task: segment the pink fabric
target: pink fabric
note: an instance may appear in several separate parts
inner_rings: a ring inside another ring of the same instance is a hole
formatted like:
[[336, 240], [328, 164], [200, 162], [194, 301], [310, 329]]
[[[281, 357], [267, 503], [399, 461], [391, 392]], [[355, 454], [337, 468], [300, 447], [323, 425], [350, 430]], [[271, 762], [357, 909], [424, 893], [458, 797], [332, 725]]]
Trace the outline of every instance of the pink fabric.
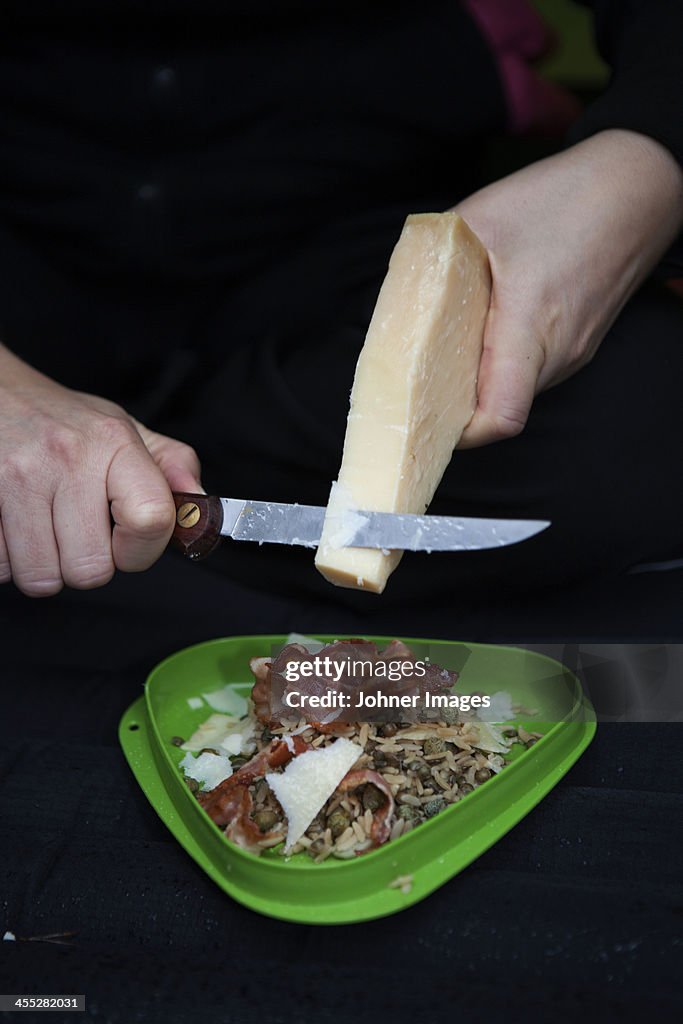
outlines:
[[548, 53], [555, 45], [555, 36], [527, 0], [461, 0], [490, 45], [497, 63], [508, 107], [508, 130], [515, 135], [541, 134], [555, 136], [563, 134], [578, 115], [580, 106], [576, 98], [568, 91], [540, 77], [530, 64]]

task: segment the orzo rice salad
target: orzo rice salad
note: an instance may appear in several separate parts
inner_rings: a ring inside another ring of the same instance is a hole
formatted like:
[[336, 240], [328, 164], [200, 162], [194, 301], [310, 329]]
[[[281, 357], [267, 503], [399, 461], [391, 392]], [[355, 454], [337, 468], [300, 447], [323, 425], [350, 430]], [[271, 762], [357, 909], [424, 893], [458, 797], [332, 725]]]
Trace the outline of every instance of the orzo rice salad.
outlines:
[[[348, 860], [400, 837], [455, 804], [504, 769], [512, 744], [533, 745], [541, 736], [518, 727], [493, 724], [480, 718], [475, 710], [440, 708], [438, 720], [384, 721], [313, 721], [311, 713], [273, 717], [266, 695], [272, 659], [254, 658], [250, 664], [256, 680], [244, 714], [218, 712], [211, 715], [186, 742], [175, 736], [172, 741], [187, 752], [179, 767], [197, 800], [230, 841], [255, 854], [276, 846], [284, 856], [304, 852], [317, 863], [331, 857]], [[376, 657], [399, 653], [412, 657], [412, 652], [398, 640], [381, 653], [372, 645]], [[336, 641], [338, 646], [353, 641]]]

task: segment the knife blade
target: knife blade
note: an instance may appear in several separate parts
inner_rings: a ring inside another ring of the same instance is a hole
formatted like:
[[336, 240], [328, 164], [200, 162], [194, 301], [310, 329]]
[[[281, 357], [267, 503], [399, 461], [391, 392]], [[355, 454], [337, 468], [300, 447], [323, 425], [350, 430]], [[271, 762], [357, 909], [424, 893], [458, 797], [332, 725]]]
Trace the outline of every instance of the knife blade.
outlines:
[[[195, 560], [209, 555], [223, 536], [239, 541], [296, 545], [314, 548], [318, 546], [326, 511], [325, 507], [174, 493], [177, 515], [171, 543]], [[336, 543], [338, 547], [359, 547], [421, 551], [459, 551], [488, 549], [518, 543], [546, 529], [551, 522], [543, 520], [525, 520], [422, 515], [368, 511], [355, 511], [346, 515], [337, 532]]]

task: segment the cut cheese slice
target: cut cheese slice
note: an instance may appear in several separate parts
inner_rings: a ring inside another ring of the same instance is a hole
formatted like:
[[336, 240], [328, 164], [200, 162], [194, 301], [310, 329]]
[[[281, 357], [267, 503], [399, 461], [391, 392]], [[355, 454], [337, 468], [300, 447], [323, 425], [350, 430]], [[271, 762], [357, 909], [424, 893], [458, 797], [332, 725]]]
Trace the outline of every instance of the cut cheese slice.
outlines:
[[248, 709], [246, 698], [236, 691], [232, 685], [228, 684], [221, 689], [207, 693], [203, 693], [202, 696], [206, 702], [214, 711], [226, 713], [238, 718], [240, 718], [246, 714]]
[[221, 747], [230, 753], [234, 754], [251, 752], [254, 748], [255, 744], [253, 739], [256, 727], [254, 721], [249, 718], [239, 719], [229, 715], [217, 713], [210, 716], [180, 748], [186, 751], [197, 752], [205, 748], [216, 748]]
[[201, 753], [197, 758], [193, 757], [192, 753], [188, 752], [180, 763], [180, 767], [183, 771], [184, 775], [200, 783], [202, 791], [210, 791], [232, 775], [233, 769], [228, 755], [214, 754], [210, 752]]
[[355, 372], [342, 461], [337, 483], [332, 488], [316, 562], [317, 569], [333, 584], [381, 593], [403, 552], [343, 547], [345, 537], [351, 536], [357, 509], [424, 514], [456, 446], [476, 407], [476, 384], [492, 282], [486, 250], [464, 221], [455, 213], [409, 215], [392, 255]]
[[287, 818], [288, 828], [285, 850], [289, 851], [301, 837], [347, 773], [363, 753], [361, 746], [341, 737], [327, 747], [306, 751], [293, 759], [282, 773], [267, 774], [265, 778], [281, 805]]

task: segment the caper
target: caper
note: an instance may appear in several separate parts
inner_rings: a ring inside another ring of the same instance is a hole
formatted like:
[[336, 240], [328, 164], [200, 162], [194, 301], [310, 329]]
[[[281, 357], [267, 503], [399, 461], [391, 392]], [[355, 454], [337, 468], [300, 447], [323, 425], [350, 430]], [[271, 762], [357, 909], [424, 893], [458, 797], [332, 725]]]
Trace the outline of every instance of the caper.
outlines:
[[387, 723], [379, 728], [378, 732], [382, 737], [386, 738], [390, 738], [396, 735], [398, 729], [396, 723]]
[[440, 797], [435, 797], [427, 802], [423, 807], [424, 812], [427, 817], [430, 818], [435, 816], [446, 808], [446, 801]]
[[442, 710], [441, 717], [445, 723], [450, 725], [459, 723], [459, 710], [455, 706], [450, 708], [445, 708]]
[[262, 778], [256, 785], [254, 789], [254, 796], [256, 800], [263, 803], [266, 799], [270, 791], [270, 787], [266, 781]]
[[196, 780], [189, 777], [185, 777], [185, 782], [188, 787], [193, 794], [196, 794], [199, 790], [199, 784]]
[[481, 768], [475, 772], [474, 778], [477, 783], [482, 783], [490, 779], [492, 773], [489, 769]]
[[377, 767], [383, 767], [386, 763], [386, 756], [383, 751], [377, 749], [374, 753], [374, 762]]
[[459, 786], [459, 791], [462, 795], [466, 795], [473, 792], [473, 787], [468, 783], [464, 783]]
[[502, 730], [502, 735], [507, 738], [513, 738], [517, 737], [517, 728], [506, 728]]
[[538, 742], [538, 738], [536, 737], [531, 737], [526, 743], [525, 745], [528, 750], [530, 748]]
[[248, 759], [241, 755], [236, 755], [230, 757], [231, 764], [234, 769], [238, 769], [245, 765]]
[[384, 796], [376, 786], [372, 784], [365, 785], [362, 797], [362, 804], [364, 809], [373, 812], [377, 810], [384, 804], [385, 800]]
[[424, 743], [424, 752], [426, 756], [445, 753], [446, 749], [446, 745], [443, 739], [439, 737], [428, 737]]
[[432, 779], [431, 768], [426, 764], [422, 763], [418, 770], [417, 775], [421, 782], [424, 783]]
[[417, 823], [420, 819], [419, 811], [414, 806], [403, 804], [398, 807], [398, 817], [412, 823]]
[[253, 819], [262, 834], [272, 829], [278, 821], [278, 816], [274, 811], [267, 809], [262, 809], [254, 814]]
[[385, 764], [390, 767], [400, 767], [401, 762], [399, 757], [395, 754], [390, 752], [385, 754]]
[[214, 748], [205, 748], [200, 749], [199, 755], [207, 753], [218, 756], [220, 752]]
[[327, 826], [331, 831], [333, 838], [336, 838], [345, 832], [350, 824], [350, 816], [342, 808], [338, 808], [327, 818]]
[[170, 741], [171, 744], [177, 747], [181, 747], [185, 742], [183, 738], [179, 736], [173, 736]]
[[325, 843], [324, 838], [320, 837], [313, 841], [308, 849], [308, 851], [311, 855], [315, 856], [321, 853], [325, 847]]

